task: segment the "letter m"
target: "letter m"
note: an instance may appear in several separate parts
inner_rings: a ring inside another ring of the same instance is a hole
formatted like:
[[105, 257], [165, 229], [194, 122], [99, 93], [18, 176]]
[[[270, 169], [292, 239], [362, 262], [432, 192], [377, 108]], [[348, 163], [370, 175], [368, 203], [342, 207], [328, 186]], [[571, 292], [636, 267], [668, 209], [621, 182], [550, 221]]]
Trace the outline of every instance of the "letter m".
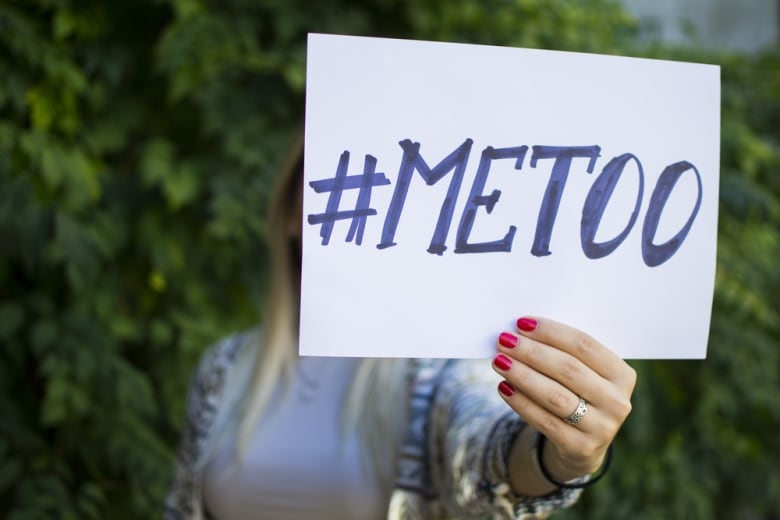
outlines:
[[428, 186], [433, 185], [450, 172], [454, 170], [445, 198], [442, 204], [437, 222], [430, 245], [427, 251], [433, 254], [441, 255], [446, 249], [445, 243], [451, 223], [455, 205], [462, 181], [473, 141], [467, 139], [434, 167], [430, 168], [420, 154], [420, 143], [415, 143], [407, 139], [399, 143], [403, 150], [403, 156], [395, 188], [385, 220], [382, 233], [381, 241], [376, 247], [383, 249], [396, 245], [394, 238], [414, 171], [418, 172]]

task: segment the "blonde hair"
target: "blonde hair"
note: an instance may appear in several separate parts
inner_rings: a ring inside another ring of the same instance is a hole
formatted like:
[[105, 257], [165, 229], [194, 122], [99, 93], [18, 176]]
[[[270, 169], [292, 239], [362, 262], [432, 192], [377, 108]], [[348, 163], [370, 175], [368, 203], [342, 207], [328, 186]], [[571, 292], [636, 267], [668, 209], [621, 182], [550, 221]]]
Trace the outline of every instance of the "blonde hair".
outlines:
[[[270, 276], [266, 298], [261, 343], [241, 407], [242, 414], [237, 425], [238, 457], [242, 459], [254, 430], [268, 410], [273, 393], [281, 381], [287, 391], [294, 376], [293, 369], [297, 354], [300, 265], [290, 241], [289, 229], [296, 198], [301, 196], [303, 169], [303, 138], [301, 134], [293, 144], [273, 190], [269, 210], [267, 237], [271, 258]], [[343, 411], [343, 433], [357, 432], [360, 437], [364, 459], [387, 486], [393, 477], [396, 454], [406, 425], [406, 405], [408, 401], [408, 361], [400, 359], [362, 359], [356, 372]]]

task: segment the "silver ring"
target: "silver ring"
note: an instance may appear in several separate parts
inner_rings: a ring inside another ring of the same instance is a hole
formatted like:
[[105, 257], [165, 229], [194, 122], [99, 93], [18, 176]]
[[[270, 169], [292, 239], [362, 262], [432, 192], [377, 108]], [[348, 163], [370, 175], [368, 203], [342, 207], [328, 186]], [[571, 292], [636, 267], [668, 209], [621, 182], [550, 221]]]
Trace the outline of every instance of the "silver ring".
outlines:
[[564, 419], [568, 423], [573, 425], [579, 423], [584, 417], [588, 410], [588, 405], [584, 398], [580, 398], [578, 404], [575, 410], [571, 415]]

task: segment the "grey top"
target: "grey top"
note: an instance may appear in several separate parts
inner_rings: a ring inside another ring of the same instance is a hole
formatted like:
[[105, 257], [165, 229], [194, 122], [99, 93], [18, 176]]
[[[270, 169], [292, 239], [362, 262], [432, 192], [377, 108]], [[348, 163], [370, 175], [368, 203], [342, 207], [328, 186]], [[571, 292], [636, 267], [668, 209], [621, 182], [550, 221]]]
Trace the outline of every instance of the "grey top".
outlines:
[[296, 361], [296, 386], [284, 393], [280, 387], [272, 399], [272, 405], [259, 424], [250, 440], [241, 463], [237, 463], [233, 454], [234, 438], [225, 443], [205, 469], [203, 490], [206, 506], [212, 515], [220, 520], [244, 520], [262, 515], [263, 519], [276, 520], [311, 518], [328, 518], [348, 520], [384, 519], [391, 489], [383, 489], [375, 477], [361, 461], [357, 434], [343, 439], [342, 431], [341, 410], [359, 360], [352, 358], [301, 357]]

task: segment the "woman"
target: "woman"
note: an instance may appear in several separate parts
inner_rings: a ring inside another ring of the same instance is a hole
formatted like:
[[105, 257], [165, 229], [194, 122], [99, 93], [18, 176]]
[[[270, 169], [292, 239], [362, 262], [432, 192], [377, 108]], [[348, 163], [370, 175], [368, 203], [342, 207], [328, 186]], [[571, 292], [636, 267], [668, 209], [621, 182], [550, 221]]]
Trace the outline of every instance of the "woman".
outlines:
[[490, 361], [317, 358], [298, 357], [296, 335], [300, 272], [302, 145], [297, 142], [274, 190], [269, 221], [272, 268], [264, 329], [229, 337], [210, 349], [200, 362], [188, 399], [188, 412], [172, 490], [166, 503], [166, 518], [342, 518], [538, 518], [575, 502], [582, 488], [596, 481], [590, 474], [607, 469], [610, 444], [630, 411], [636, 373], [624, 361], [586, 334], [546, 318], [525, 315], [517, 319], [517, 331], [497, 331], [497, 355]]

